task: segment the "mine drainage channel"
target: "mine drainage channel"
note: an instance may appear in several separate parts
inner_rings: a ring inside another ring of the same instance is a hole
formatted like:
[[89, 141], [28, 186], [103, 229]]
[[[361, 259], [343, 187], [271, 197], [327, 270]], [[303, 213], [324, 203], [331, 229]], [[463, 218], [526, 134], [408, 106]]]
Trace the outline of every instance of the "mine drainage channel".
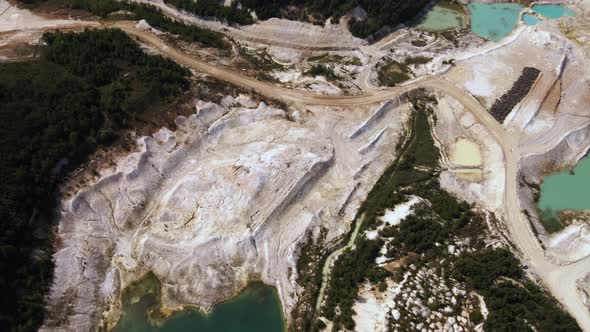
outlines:
[[364, 216], [360, 216], [359, 222], [356, 223], [355, 228], [348, 241], [346, 245], [341, 248], [334, 251], [328, 256], [322, 269], [322, 281], [321, 286], [316, 304], [316, 313], [319, 313], [321, 309], [321, 305], [323, 301], [325, 289], [327, 285], [331, 266], [342, 252], [343, 252], [347, 249], [352, 248], [355, 242], [364, 219]]
[[[346, 245], [333, 251], [325, 260], [322, 270], [322, 278], [320, 290], [316, 301], [315, 310], [316, 318], [320, 317], [322, 303], [324, 299], [327, 285], [329, 281], [331, 267], [338, 257], [341, 254], [346, 250], [353, 247], [365, 218], [365, 214], [362, 214], [355, 219], [355, 227]], [[394, 167], [395, 168], [393, 172], [395, 172], [399, 163], [404, 157], [409, 147], [415, 142], [416, 138], [412, 130], [409, 131], [410, 138], [406, 139], [400, 151], [400, 155], [393, 161], [390, 167]], [[414, 117], [410, 122], [414, 123]]]
[[160, 281], [152, 273], [145, 278], [125, 290], [123, 296], [123, 313], [113, 332], [145, 332], [149, 331], [178, 332], [190, 331], [209, 332], [232, 332], [237, 331], [250, 332], [280, 332], [285, 331], [285, 323], [279, 298], [275, 288], [258, 282], [249, 284], [237, 297], [216, 305], [211, 313], [206, 314], [191, 308], [180, 311], [166, 317], [160, 312]]
[[590, 210], [590, 170], [590, 157], [584, 157], [578, 164], [573, 175], [567, 170], [557, 173], [545, 177], [541, 186], [540, 197], [537, 206], [540, 212], [542, 221], [546, 229], [550, 232], [556, 231], [563, 228], [564, 224], [559, 215], [561, 211], [566, 210], [582, 211], [583, 210]]

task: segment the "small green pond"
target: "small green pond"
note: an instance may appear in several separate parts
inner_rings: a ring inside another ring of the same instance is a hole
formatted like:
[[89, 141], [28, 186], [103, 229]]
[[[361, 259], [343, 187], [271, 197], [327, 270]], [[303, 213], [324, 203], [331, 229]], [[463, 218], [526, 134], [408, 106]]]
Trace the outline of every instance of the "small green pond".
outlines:
[[565, 210], [586, 210], [590, 209], [590, 157], [585, 157], [576, 166], [574, 176], [568, 170], [546, 176], [542, 184], [540, 198], [537, 205], [541, 212], [542, 218], [549, 231], [556, 230], [555, 227], [559, 226], [560, 222], [555, 219], [558, 211]]
[[566, 15], [570, 16], [574, 16], [574, 13], [569, 9], [560, 5], [533, 5], [532, 10], [538, 13], [547, 18], [556, 19]]
[[236, 297], [216, 306], [210, 314], [206, 315], [194, 309], [187, 309], [176, 313], [164, 319], [158, 317], [160, 301], [160, 284], [155, 276], [151, 275], [140, 282], [130, 287], [123, 294], [123, 313], [114, 331], [119, 332], [219, 332], [284, 332], [285, 326], [280, 301], [275, 288], [259, 283], [252, 283]]
[[419, 29], [429, 31], [441, 31], [458, 28], [464, 28], [466, 25], [466, 19], [464, 14], [460, 10], [451, 8], [443, 3], [439, 3], [430, 10], [425, 17], [416, 27]]
[[517, 25], [520, 18], [520, 14], [524, 7], [522, 5], [515, 3], [505, 3], [485, 4], [473, 2], [468, 5], [471, 16], [471, 26], [472, 32], [480, 36], [494, 41], [498, 41], [510, 34]]

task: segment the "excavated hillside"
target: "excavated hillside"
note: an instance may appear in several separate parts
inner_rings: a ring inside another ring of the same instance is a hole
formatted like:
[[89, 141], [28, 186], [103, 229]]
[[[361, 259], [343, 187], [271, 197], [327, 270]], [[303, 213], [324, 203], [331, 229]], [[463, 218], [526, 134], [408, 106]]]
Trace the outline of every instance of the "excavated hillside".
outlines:
[[259, 279], [278, 288], [286, 314], [290, 311], [303, 289], [297, 289], [293, 273], [299, 248], [309, 232], [316, 233], [321, 225], [329, 230], [328, 241], [346, 232], [360, 202], [384, 168], [394, 157], [407, 112], [406, 104], [398, 100], [379, 106], [373, 115], [370, 107], [355, 111], [313, 107], [293, 114], [253, 102], [244, 94], [236, 98], [226, 97], [221, 105], [197, 102], [194, 116], [177, 118], [178, 131], [163, 128], [152, 137], [138, 139], [139, 151], [118, 162], [115, 170], [106, 170], [98, 182], [85, 188], [64, 204], [59, 227], [60, 247], [56, 253], [56, 279], [51, 292], [46, 330], [62, 328], [85, 332], [100, 324], [111, 326], [119, 316], [121, 289], [150, 270], [162, 281], [163, 307], [176, 310], [188, 304], [207, 311], [216, 303], [237, 293], [250, 280]]
[[[590, 328], [588, 263], [589, 229], [587, 220], [580, 220], [554, 236], [544, 232], [534, 204], [539, 184], [548, 172], [574, 166], [590, 149], [589, 82], [586, 22], [578, 16], [559, 22], [546, 21], [532, 28], [521, 25], [499, 43], [487, 43], [467, 33], [453, 42], [443, 36], [403, 29], [373, 46], [350, 35], [340, 24], [317, 27], [304, 23], [274, 19], [240, 28], [198, 18], [154, 1], [168, 15], [222, 32], [247, 46], [240, 51], [271, 59], [284, 70], [268, 70], [276, 80], [259, 81], [225, 64], [227, 58], [214, 63], [184, 51], [191, 48], [169, 36], [157, 34], [143, 22], [117, 22], [113, 24], [133, 35], [151, 52], [163, 54], [195, 70], [290, 104], [272, 107], [255, 101], [247, 94], [227, 96], [217, 103], [194, 100], [194, 115], [177, 118], [175, 130], [163, 128], [153, 135], [137, 139], [135, 152], [120, 157], [113, 165], [100, 170], [97, 179], [61, 202], [56, 243], [54, 283], [47, 301], [48, 315], [42, 330], [90, 331], [99, 326], [112, 328], [120, 316], [122, 289], [152, 271], [162, 283], [162, 306], [169, 312], [192, 306], [208, 311], [217, 303], [235, 295], [252, 279], [277, 287], [287, 320], [309, 290], [298, 284], [298, 259], [306, 242], [325, 245], [325, 256], [345, 244], [360, 206], [385, 170], [399, 156], [401, 143], [408, 132], [411, 108], [404, 92], [426, 87], [436, 97], [430, 122], [434, 143], [440, 152], [440, 188], [474, 205], [500, 229], [495, 235], [527, 265], [526, 275], [553, 294], [585, 330]], [[378, 65], [387, 57], [401, 61], [418, 52], [430, 61], [412, 68], [415, 78], [394, 88], [375, 87]], [[19, 19], [27, 14], [9, 7], [11, 22], [0, 20], [4, 41], [13, 39], [33, 40], [44, 31], [70, 22], [39, 20], [29, 32]], [[395, 313], [366, 286], [359, 292], [369, 300], [369, 305], [356, 304], [358, 326], [382, 327]], [[342, 63], [325, 65], [347, 80], [348, 85], [338, 85], [321, 77], [299, 79], [310, 66], [335, 56]], [[540, 73], [523, 88], [516, 83], [525, 68], [533, 68]], [[487, 111], [504, 96], [510, 109], [504, 109], [496, 120]], [[447, 250], [450, 256], [469, 249], [455, 242]], [[423, 270], [420, 281], [438, 280], [433, 270]], [[462, 312], [453, 319], [466, 327], [473, 327]], [[385, 287], [400, 290], [404, 284], [387, 280]], [[397, 208], [387, 212], [392, 224], [399, 215]], [[329, 280], [331, 264], [324, 266], [323, 282]], [[99, 26], [103, 23], [77, 21], [78, 26]], [[464, 308], [474, 308], [475, 300], [471, 299]], [[413, 197], [410, 205], [419, 203], [419, 198]], [[412, 45], [419, 39], [425, 46]]]

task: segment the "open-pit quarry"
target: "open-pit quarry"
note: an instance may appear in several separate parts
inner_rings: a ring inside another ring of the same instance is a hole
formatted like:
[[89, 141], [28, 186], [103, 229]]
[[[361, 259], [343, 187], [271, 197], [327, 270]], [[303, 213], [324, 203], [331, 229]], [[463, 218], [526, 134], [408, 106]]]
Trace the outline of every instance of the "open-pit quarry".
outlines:
[[[95, 168], [82, 167], [61, 185], [53, 258], [55, 265], [42, 331], [90, 331], [115, 328], [122, 315], [125, 289], [151, 275], [159, 280], [162, 319], [190, 307], [210, 313], [216, 305], [234, 297], [256, 280], [276, 288], [288, 330], [423, 331], [495, 330], [485, 323], [496, 315], [486, 302], [489, 294], [456, 262], [481, 252], [506, 250], [516, 257], [523, 274], [497, 275], [492, 284], [540, 290], [540, 298], [573, 317], [581, 330], [590, 332], [590, 212], [575, 210], [564, 228], [548, 232], [537, 205], [544, 177], [553, 172], [573, 169], [590, 151], [590, 5], [585, 1], [560, 1], [575, 14], [529, 26], [519, 21], [513, 32], [495, 42], [474, 35], [462, 24], [450, 31], [425, 31], [405, 25], [373, 44], [352, 36], [342, 21], [321, 26], [278, 19], [231, 27], [176, 9], [159, 0], [154, 2], [168, 16], [226, 34], [234, 45], [224, 53], [205, 50], [151, 28], [145, 21], [45, 16], [0, 0], [0, 62], [30, 61], [36, 52], [17, 53], [14, 46], [37, 45], [43, 31], [115, 28], [123, 30], [151, 54], [159, 54], [189, 68], [195, 81], [207, 76], [234, 88], [235, 93], [214, 94], [213, 88], [203, 88], [183, 101], [184, 115], [175, 116], [172, 126], [161, 126], [145, 137], [133, 134], [132, 148]], [[332, 277], [350, 256], [372, 240], [380, 245], [365, 263], [367, 273], [351, 287], [354, 296], [336, 294]], [[442, 225], [430, 246], [412, 247], [400, 237], [408, 223], [428, 220]], [[391, 86], [384, 86], [383, 68], [394, 61], [409, 79]], [[457, 205], [455, 215], [439, 209], [431, 188]], [[319, 63], [334, 74], [308, 74]], [[453, 223], [471, 217], [473, 227]], [[525, 326], [542, 332], [538, 324], [529, 322]], [[353, 309], [346, 319], [343, 308]], [[247, 62], [249, 70], [236, 68]]]

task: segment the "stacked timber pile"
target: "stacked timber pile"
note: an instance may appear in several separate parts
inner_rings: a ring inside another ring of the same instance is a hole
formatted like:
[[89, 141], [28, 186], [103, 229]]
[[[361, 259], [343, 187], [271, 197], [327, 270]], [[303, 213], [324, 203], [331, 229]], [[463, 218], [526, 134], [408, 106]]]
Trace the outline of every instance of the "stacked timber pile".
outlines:
[[514, 107], [528, 94], [541, 72], [537, 68], [529, 67], [525, 67], [517, 80], [513, 85], [512, 88], [499, 98], [495, 102], [492, 106], [490, 112], [501, 124]]

